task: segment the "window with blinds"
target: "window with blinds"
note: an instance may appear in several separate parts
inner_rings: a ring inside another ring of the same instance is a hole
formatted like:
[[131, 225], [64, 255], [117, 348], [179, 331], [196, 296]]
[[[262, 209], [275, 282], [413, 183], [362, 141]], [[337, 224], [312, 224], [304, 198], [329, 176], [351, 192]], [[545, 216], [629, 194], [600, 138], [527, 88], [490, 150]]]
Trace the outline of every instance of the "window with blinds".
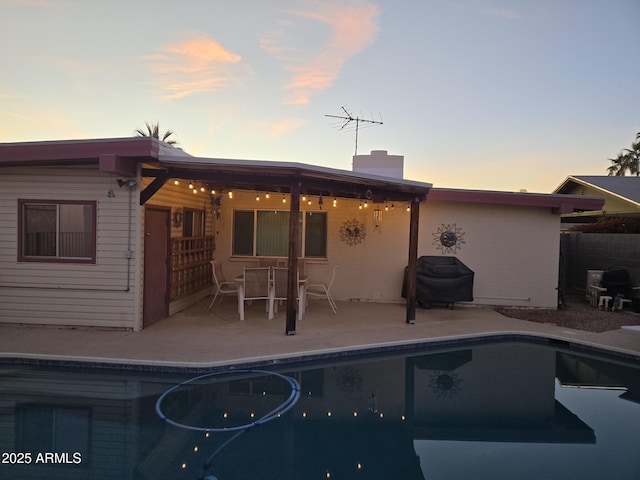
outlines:
[[[284, 257], [288, 256], [289, 240], [289, 211], [261, 210], [235, 210], [233, 217], [233, 229], [232, 252], [233, 256], [263, 256]], [[305, 212], [300, 218], [299, 241], [301, 248], [300, 256], [308, 258], [325, 258], [327, 242], [327, 212]]]

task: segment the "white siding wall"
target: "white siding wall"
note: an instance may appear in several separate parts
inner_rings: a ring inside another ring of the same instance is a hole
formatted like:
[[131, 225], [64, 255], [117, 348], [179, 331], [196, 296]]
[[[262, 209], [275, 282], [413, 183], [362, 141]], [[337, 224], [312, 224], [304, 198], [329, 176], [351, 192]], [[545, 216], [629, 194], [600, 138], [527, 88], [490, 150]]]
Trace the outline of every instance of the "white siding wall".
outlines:
[[[557, 304], [557, 284], [559, 249], [559, 216], [552, 214], [548, 208], [531, 208], [428, 201], [421, 206], [418, 255], [443, 255], [433, 243], [435, 233], [442, 224], [454, 224], [464, 232], [464, 243], [455, 255], [475, 272], [474, 304], [555, 308]], [[358, 209], [359, 202], [339, 199], [337, 208], [331, 207], [331, 198], [325, 198], [323, 209], [328, 213], [328, 259], [324, 261], [308, 260], [306, 270], [311, 281], [328, 279], [332, 265], [339, 265], [333, 292], [337, 300], [387, 302], [404, 302], [401, 295], [404, 268], [408, 264], [409, 216], [405, 204], [396, 203], [394, 210], [384, 211], [384, 204], [370, 204], [367, 209]], [[246, 262], [231, 258], [232, 210], [270, 207], [283, 210], [282, 195], [272, 195], [268, 205], [263, 197], [258, 206], [253, 192], [234, 192], [234, 199], [224, 198], [221, 218], [217, 227], [216, 256], [222, 260], [225, 274], [228, 279], [240, 273]], [[340, 239], [339, 230], [344, 222], [355, 219], [364, 224], [367, 232], [365, 240], [361, 244], [349, 246]], [[382, 209], [382, 224], [379, 230], [374, 229], [373, 213], [375, 209]], [[302, 205], [302, 210], [318, 210], [316, 197], [312, 206]]]
[[[1, 169], [0, 178], [0, 322], [7, 323], [43, 324], [134, 328], [139, 310], [139, 257], [135, 240], [139, 233], [138, 202], [139, 188], [132, 189], [131, 228], [132, 260], [127, 259], [129, 227], [129, 189], [118, 187], [115, 176], [99, 173], [96, 167], [50, 167], [46, 168], [23, 168]], [[97, 201], [97, 253], [96, 264], [76, 264], [41, 262], [17, 262], [17, 239], [18, 199], [69, 200]], [[107, 191], [114, 190], [116, 198], [107, 198]]]

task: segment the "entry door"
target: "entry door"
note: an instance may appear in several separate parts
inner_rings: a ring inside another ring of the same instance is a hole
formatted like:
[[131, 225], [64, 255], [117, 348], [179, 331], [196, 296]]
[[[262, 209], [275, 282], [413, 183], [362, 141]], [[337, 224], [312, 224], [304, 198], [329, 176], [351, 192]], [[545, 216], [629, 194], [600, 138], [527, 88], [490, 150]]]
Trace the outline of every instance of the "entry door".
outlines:
[[167, 316], [169, 309], [169, 296], [168, 292], [169, 274], [170, 209], [166, 208], [147, 206], [145, 210], [144, 257], [144, 273], [143, 328], [147, 327], [153, 323]]

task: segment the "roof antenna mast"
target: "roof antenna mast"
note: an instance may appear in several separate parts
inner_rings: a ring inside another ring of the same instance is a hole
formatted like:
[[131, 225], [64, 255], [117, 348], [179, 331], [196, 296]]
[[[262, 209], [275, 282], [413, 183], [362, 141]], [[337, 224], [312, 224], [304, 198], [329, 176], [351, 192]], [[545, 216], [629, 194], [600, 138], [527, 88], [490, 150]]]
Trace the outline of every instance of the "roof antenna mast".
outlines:
[[340, 128], [340, 130], [344, 130], [348, 126], [355, 122], [355, 155], [357, 155], [359, 126], [361, 122], [362, 123], [370, 124], [370, 127], [377, 124], [382, 126], [383, 122], [379, 121], [361, 118], [357, 116], [354, 117], [344, 106], [341, 107], [345, 114], [344, 116], [336, 115], [331, 115], [327, 114], [326, 117], [339, 119], [344, 122]]

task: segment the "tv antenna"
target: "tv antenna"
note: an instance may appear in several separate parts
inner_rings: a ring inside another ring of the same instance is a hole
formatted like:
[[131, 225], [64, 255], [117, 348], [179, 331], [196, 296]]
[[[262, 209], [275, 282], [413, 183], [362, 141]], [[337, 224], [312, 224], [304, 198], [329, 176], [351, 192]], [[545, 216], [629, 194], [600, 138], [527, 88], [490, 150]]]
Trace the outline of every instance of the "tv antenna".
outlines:
[[328, 114], [324, 116], [331, 118], [335, 118], [343, 121], [342, 125], [339, 130], [344, 130], [347, 126], [351, 126], [355, 123], [355, 155], [357, 155], [358, 139], [359, 126], [361, 122], [362, 123], [369, 124], [369, 126], [373, 126], [377, 124], [382, 125], [384, 122], [374, 120], [361, 118], [357, 116], [354, 117], [344, 106], [341, 107], [345, 114], [344, 116], [336, 115], [330, 115]]

